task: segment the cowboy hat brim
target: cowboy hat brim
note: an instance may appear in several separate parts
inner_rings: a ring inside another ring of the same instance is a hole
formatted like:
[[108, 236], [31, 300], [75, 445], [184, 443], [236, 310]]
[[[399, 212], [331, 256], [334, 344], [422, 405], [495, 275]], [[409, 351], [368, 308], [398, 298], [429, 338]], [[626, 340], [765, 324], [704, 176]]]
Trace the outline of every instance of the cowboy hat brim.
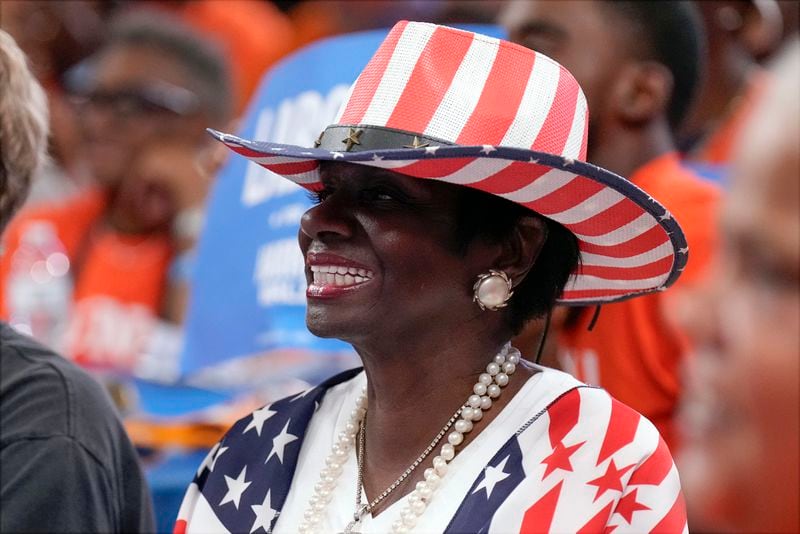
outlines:
[[209, 133], [234, 151], [266, 169], [313, 191], [321, 188], [319, 165], [321, 161], [340, 161], [380, 168], [419, 178], [434, 179], [475, 188], [513, 201], [563, 225], [577, 237], [581, 259], [579, 266], [569, 280], [558, 303], [572, 305], [595, 305], [624, 300], [643, 294], [666, 289], [678, 278], [688, 259], [688, 248], [681, 227], [661, 204], [629, 181], [609, 171], [585, 162], [527, 149], [488, 145], [470, 146], [452, 145], [353, 151], [339, 151], [249, 140], [210, 129]]

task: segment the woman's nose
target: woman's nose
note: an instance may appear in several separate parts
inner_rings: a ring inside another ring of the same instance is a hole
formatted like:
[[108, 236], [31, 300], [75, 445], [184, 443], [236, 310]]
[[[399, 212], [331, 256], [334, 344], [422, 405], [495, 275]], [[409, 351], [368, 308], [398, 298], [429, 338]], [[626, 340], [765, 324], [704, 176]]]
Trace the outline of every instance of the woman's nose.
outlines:
[[310, 238], [323, 241], [327, 240], [348, 238], [353, 235], [353, 213], [352, 206], [347, 202], [345, 193], [335, 192], [328, 196], [318, 204], [305, 212], [301, 218], [300, 225], [301, 232]]

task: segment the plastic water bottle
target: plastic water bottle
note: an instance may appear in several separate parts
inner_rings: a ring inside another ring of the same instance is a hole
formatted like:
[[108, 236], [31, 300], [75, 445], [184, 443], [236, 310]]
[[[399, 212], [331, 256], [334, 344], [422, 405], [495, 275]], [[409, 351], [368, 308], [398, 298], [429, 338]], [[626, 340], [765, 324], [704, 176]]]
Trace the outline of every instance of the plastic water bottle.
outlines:
[[70, 261], [52, 223], [44, 221], [34, 221], [24, 229], [19, 245], [12, 258], [10, 271], [7, 281], [6, 291], [11, 326], [56, 350], [60, 350], [70, 312], [72, 295], [72, 281], [69, 274]]

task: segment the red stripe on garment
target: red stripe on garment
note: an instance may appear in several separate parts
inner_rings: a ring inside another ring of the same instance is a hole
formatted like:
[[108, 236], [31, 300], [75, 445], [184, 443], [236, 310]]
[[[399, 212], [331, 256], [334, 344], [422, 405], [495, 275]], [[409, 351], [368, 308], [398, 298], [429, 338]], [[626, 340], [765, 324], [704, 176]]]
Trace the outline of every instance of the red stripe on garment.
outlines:
[[535, 503], [525, 512], [520, 529], [521, 534], [528, 533], [532, 534], [550, 532], [552, 522], [559, 499], [561, 490], [563, 483], [563, 479]]
[[532, 202], [525, 204], [532, 209], [543, 214], [551, 213], [559, 213], [567, 210], [579, 204], [604, 189], [604, 185], [597, 182], [581, 176], [576, 176], [574, 179], [562, 187]]
[[685, 502], [682, 494], [679, 493], [673, 505], [664, 517], [650, 532], [652, 534], [680, 534], [685, 530], [687, 523]]
[[454, 33], [448, 29], [436, 28], [420, 56], [394, 109], [385, 126], [412, 132], [423, 132], [442, 101], [473, 40], [470, 34]]
[[456, 142], [462, 145], [500, 144], [518, 112], [535, 59], [536, 54], [521, 54], [515, 45], [501, 40], [494, 63], [475, 109], [480, 110], [492, 110], [496, 112], [488, 116], [485, 112], [473, 113], [459, 135]]
[[262, 163], [258, 163], [263, 167], [275, 173], [283, 176], [287, 176], [299, 174], [317, 169], [319, 166], [319, 161], [315, 160], [300, 160], [297, 162], [292, 162], [276, 164]]
[[380, 46], [358, 79], [340, 121], [340, 124], [359, 124], [362, 120], [383, 77], [386, 69], [396, 48], [397, 44], [407, 25], [408, 21], [400, 21], [392, 30]]
[[552, 154], [562, 154], [571, 129], [576, 107], [579, 87], [572, 77], [566, 72], [564, 68], [560, 66], [558, 84], [556, 92], [556, 98], [553, 102], [546, 118], [538, 135], [531, 148], [535, 150]]
[[633, 256], [651, 251], [669, 240], [668, 236], [662, 227], [657, 225], [643, 233], [624, 242], [613, 245], [598, 245], [586, 242], [581, 243], [581, 251], [616, 258], [621, 258]]
[[578, 389], [573, 389], [548, 408], [547, 410], [550, 422], [548, 429], [551, 447], [555, 448], [576, 425], [578, 421], [580, 406], [580, 395]]
[[653, 454], [634, 471], [628, 483], [629, 486], [636, 485], [653, 485], [657, 486], [661, 484], [672, 469], [673, 461], [669, 450], [663, 439], [659, 437], [659, 443]]
[[549, 167], [538, 165], [528, 162], [517, 161], [512, 163], [504, 169], [482, 180], [477, 186], [481, 189], [488, 192], [496, 194], [503, 194], [515, 191], [524, 187], [552, 169]]
[[643, 209], [628, 199], [623, 197], [620, 201], [599, 213], [588, 218], [580, 222], [569, 225], [570, 230], [578, 234], [588, 236], [601, 236], [614, 231], [633, 221], [643, 214]]
[[593, 276], [609, 280], [638, 280], [658, 277], [666, 275], [670, 270], [673, 264], [673, 259], [670, 255], [666, 257], [645, 265], [634, 267], [612, 267], [606, 266], [584, 265], [579, 271], [581, 275]]
[[611, 515], [613, 502], [610, 502], [576, 532], [579, 534], [600, 534], [606, 532], [606, 525]]
[[185, 534], [187, 526], [187, 521], [182, 519], [178, 519], [175, 523], [173, 530], [173, 534]]
[[612, 398], [611, 401], [611, 412], [609, 421], [604, 439], [598, 458], [596, 465], [598, 466], [622, 448], [632, 442], [641, 419], [641, 415], [625, 405]]

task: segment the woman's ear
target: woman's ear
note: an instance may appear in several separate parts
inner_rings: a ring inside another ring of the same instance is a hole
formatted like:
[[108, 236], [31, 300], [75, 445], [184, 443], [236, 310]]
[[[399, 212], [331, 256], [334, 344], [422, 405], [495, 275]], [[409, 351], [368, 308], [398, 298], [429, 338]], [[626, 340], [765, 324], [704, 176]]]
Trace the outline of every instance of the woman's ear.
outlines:
[[524, 279], [533, 267], [540, 253], [547, 238], [548, 227], [544, 219], [534, 215], [526, 216], [520, 218], [511, 234], [506, 241], [496, 267], [506, 272], [515, 287]]

